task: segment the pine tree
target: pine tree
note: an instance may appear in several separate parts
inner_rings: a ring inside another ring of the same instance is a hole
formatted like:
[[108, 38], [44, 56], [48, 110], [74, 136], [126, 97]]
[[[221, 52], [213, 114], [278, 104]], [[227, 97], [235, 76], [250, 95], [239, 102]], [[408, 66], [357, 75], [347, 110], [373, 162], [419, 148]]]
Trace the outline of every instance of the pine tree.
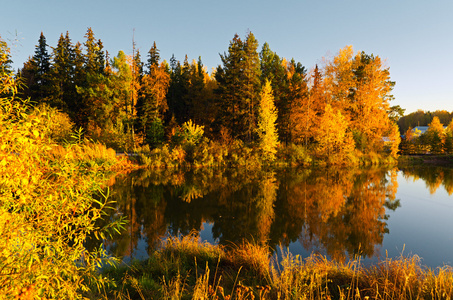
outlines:
[[258, 42], [250, 31], [246, 38], [244, 46], [243, 71], [243, 82], [242, 86], [243, 90], [242, 94], [244, 110], [246, 111], [245, 115], [246, 139], [250, 143], [253, 139], [253, 134], [255, 131], [257, 121], [256, 119], [258, 108], [258, 97], [261, 85], [260, 78], [261, 72], [259, 55], [257, 51], [258, 47]]
[[257, 51], [258, 43], [252, 33], [249, 33], [244, 43], [236, 33], [229, 46], [228, 52], [221, 56], [223, 66], [218, 67], [215, 75], [218, 85], [216, 92], [218, 96], [218, 111], [222, 113], [218, 118], [221, 124], [235, 134], [234, 138], [239, 138], [245, 141], [251, 141], [256, 128], [257, 102], [260, 86], [260, 66], [259, 55]]
[[35, 54], [25, 62], [23, 67], [20, 71], [24, 86], [21, 86], [21, 94], [26, 98], [31, 98], [32, 101], [38, 103], [47, 102], [48, 98], [51, 93], [51, 88], [49, 80], [50, 62], [50, 56], [47, 51], [46, 39], [42, 31], [38, 43], [38, 44], [35, 48]]
[[35, 100], [36, 98], [45, 99], [49, 94], [49, 82], [48, 76], [49, 78], [50, 64], [50, 56], [47, 51], [47, 46], [46, 39], [42, 31], [37, 46], [35, 49], [35, 54], [33, 57], [33, 61], [36, 65], [37, 69], [36, 70], [37, 72], [35, 76], [35, 82], [36, 86], [32, 88]]
[[106, 124], [109, 121], [105, 118], [110, 114], [106, 110], [112, 93], [107, 76], [106, 67], [106, 60], [103, 48], [102, 42], [96, 39], [92, 30], [89, 27], [85, 36], [86, 40], [84, 44], [86, 50], [85, 54], [76, 55], [78, 63], [83, 62], [82, 67], [76, 67], [76, 73], [77, 91], [80, 97], [79, 108], [79, 122], [93, 137], [97, 137], [95, 133], [105, 129]]
[[50, 72], [51, 76], [52, 95], [50, 97], [50, 104], [68, 113], [73, 121], [76, 109], [75, 93], [75, 86], [73, 81], [74, 77], [74, 48], [69, 37], [69, 33], [67, 31], [65, 35], [61, 34], [56, 47], [53, 48], [52, 61]]
[[288, 82], [288, 106], [285, 118], [284, 124], [287, 124], [283, 131], [288, 135], [287, 139], [294, 143], [305, 144], [307, 147], [308, 141], [313, 137], [314, 113], [313, 100], [310, 96], [305, 78], [305, 68], [302, 72], [297, 70], [297, 65], [293, 59], [288, 66], [287, 74]]
[[235, 138], [239, 137], [243, 138], [245, 134], [245, 130], [241, 123], [241, 119], [243, 118], [243, 111], [241, 111], [239, 105], [241, 101], [242, 97], [240, 93], [242, 72], [243, 44], [237, 33], [230, 42], [228, 52], [220, 56], [224, 67], [218, 66], [215, 74], [215, 78], [218, 83], [218, 87], [215, 92], [218, 96], [218, 110], [220, 114], [218, 120], [222, 126], [226, 127], [233, 133]]
[[148, 53], [147, 67], [149, 71], [147, 72], [151, 72], [151, 66], [155, 66], [159, 65], [160, 57], [160, 53], [159, 55], [160, 50], [157, 48], [156, 43], [157, 42], [154, 42]]
[[263, 151], [265, 159], [272, 161], [275, 159], [275, 155], [277, 151], [277, 147], [279, 142], [278, 137], [276, 125], [278, 114], [277, 110], [274, 104], [274, 99], [272, 89], [270, 82], [267, 80], [261, 92], [260, 97], [258, 120], [257, 130], [259, 141], [259, 148]]

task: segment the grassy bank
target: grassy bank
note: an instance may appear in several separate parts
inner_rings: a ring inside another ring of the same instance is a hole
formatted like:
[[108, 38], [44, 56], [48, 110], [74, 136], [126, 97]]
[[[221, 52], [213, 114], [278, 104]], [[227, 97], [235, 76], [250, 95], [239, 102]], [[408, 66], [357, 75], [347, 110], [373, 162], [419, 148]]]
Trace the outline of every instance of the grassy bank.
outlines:
[[422, 155], [418, 154], [420, 155], [403, 155], [398, 158], [398, 164], [401, 165], [407, 165], [422, 164], [438, 166], [453, 167], [453, 155], [447, 154], [443, 155], [439, 155], [429, 154]]
[[182, 239], [170, 238], [161, 249], [154, 252], [147, 261], [133, 263], [131, 266], [107, 270], [103, 273], [117, 284], [99, 294], [86, 295], [93, 299], [242, 299], [450, 299], [453, 295], [453, 268], [445, 267], [434, 270], [422, 266], [417, 256], [386, 260], [374, 266], [363, 267], [359, 259], [346, 263], [336, 263], [328, 260], [324, 257], [314, 255], [305, 259], [284, 252], [282, 261], [278, 262], [271, 256], [266, 248], [247, 243], [226, 248], [199, 243], [197, 237], [187, 237]]

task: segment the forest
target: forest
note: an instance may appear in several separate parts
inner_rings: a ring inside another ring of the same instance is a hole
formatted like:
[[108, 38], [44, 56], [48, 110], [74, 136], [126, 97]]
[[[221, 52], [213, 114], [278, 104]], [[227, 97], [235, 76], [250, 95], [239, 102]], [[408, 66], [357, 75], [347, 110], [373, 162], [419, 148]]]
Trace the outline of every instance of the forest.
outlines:
[[[243, 40], [236, 34], [229, 43], [227, 51], [220, 55], [222, 64], [209, 73], [200, 58], [190, 61], [187, 55], [182, 62], [172, 56], [169, 61], [162, 60], [157, 45], [153, 43], [144, 60], [134, 42], [131, 56], [122, 51], [112, 58], [99, 39], [95, 38], [92, 28], [88, 28], [84, 42], [72, 43], [68, 32], [61, 35], [55, 47], [47, 45], [45, 35], [41, 33], [34, 53], [17, 73], [16, 77], [21, 83], [16, 97], [29, 100], [34, 107], [58, 110], [59, 130], [54, 132], [55, 140], [64, 141], [74, 131], [93, 141], [99, 142], [120, 152], [138, 152], [144, 154], [141, 161], [156, 166], [174, 164], [210, 165], [226, 161], [236, 164], [252, 161], [292, 160], [301, 163], [320, 162], [324, 164], [357, 164], [367, 160], [396, 157], [400, 138], [396, 120], [402, 115], [399, 106], [390, 106], [392, 87], [389, 70], [378, 56], [361, 52], [355, 53], [351, 45], [341, 49], [335, 57], [325, 60], [324, 66], [309, 70], [299, 62], [279, 57], [266, 42], [259, 51], [256, 37], [250, 31]], [[1, 68], [10, 68], [11, 59], [8, 55], [8, 62]]]
[[[197, 300], [202, 289], [206, 300], [210, 286], [208, 266], [214, 271], [216, 265], [225, 271], [225, 289], [218, 283], [210, 298], [248, 299], [268, 293], [275, 299], [312, 295], [311, 300], [330, 294], [348, 294], [348, 300], [360, 295], [405, 295], [412, 300], [418, 296], [438, 298], [452, 295], [453, 277], [449, 268], [436, 273], [419, 269], [416, 259], [386, 261], [381, 273], [356, 268], [354, 264], [339, 267], [330, 262], [313, 257], [304, 264], [296, 258], [283, 261], [280, 274], [271, 270], [268, 249], [245, 243], [228, 253], [219, 247], [169, 239], [166, 247], [153, 253], [156, 260], [130, 268], [120, 274], [99, 272], [105, 266], [118, 266], [119, 258], [110, 255], [101, 243], [129, 225], [126, 217], [118, 214], [106, 187], [113, 172], [127, 172], [137, 167], [130, 160], [137, 156], [146, 166], [161, 167], [156, 173], [170, 171], [164, 168], [173, 166], [254, 165], [284, 161], [294, 164], [354, 164], [393, 161], [397, 154], [400, 135], [397, 122], [402, 109], [390, 105], [392, 87], [389, 70], [377, 55], [355, 52], [351, 46], [340, 49], [337, 55], [309, 71], [299, 62], [280, 58], [265, 42], [260, 52], [254, 35], [250, 32], [243, 40], [236, 34], [221, 58], [222, 64], [209, 74], [200, 59], [190, 62], [187, 56], [182, 63], [172, 57], [169, 63], [162, 59], [154, 42], [144, 63], [134, 45], [130, 56], [121, 51], [113, 59], [89, 28], [84, 43], [72, 43], [68, 33], [62, 34], [55, 47], [49, 47], [43, 34], [39, 38], [35, 52], [17, 73], [12, 68], [12, 59], [7, 42], [0, 40], [0, 298], [13, 299], [130, 299], [129, 289], [140, 295], [142, 285], [165, 298], [179, 298], [184, 293], [192, 293]], [[286, 199], [297, 199], [306, 193], [316, 195], [324, 200], [332, 198], [333, 209], [326, 203], [306, 205], [313, 228], [324, 221], [315, 217], [328, 212], [341, 224], [343, 215], [360, 208], [354, 204], [341, 207], [336, 200], [346, 200], [343, 196], [330, 193], [336, 186], [338, 175], [333, 181], [326, 177], [321, 191], [305, 186]], [[270, 199], [276, 195], [277, 184], [273, 176], [267, 174], [256, 189], [258, 213], [253, 219], [263, 225], [257, 235], [265, 237], [274, 217]], [[362, 217], [353, 222], [369, 224], [361, 229], [373, 240], [379, 241], [383, 223], [379, 223], [377, 232], [366, 230], [383, 215], [382, 203], [393, 192], [380, 187], [378, 177], [372, 183], [364, 182], [371, 189], [378, 188]], [[440, 132], [442, 125], [435, 116], [430, 123], [432, 135], [430, 152], [445, 152], [447, 139]], [[203, 188], [212, 189], [225, 182], [206, 178]], [[354, 179], [360, 184], [361, 177], [351, 172], [351, 177], [343, 176], [350, 188]], [[205, 270], [184, 268], [198, 258]], [[289, 201], [286, 210], [298, 215], [300, 207]], [[141, 274], [143, 268], [153, 269], [159, 282], [151, 280], [149, 269]], [[321, 226], [318, 235], [328, 242], [329, 237]], [[136, 152], [135, 156], [125, 157], [116, 152]], [[240, 168], [249, 180], [252, 173], [246, 168]], [[137, 226], [137, 218], [129, 218], [130, 226]], [[239, 176], [236, 188], [247, 181]], [[409, 283], [405, 274], [416, 274]], [[192, 188], [190, 195], [203, 192]], [[178, 177], [165, 176], [176, 183]], [[207, 250], [216, 255], [203, 255]], [[141, 276], [139, 283], [134, 276]]]

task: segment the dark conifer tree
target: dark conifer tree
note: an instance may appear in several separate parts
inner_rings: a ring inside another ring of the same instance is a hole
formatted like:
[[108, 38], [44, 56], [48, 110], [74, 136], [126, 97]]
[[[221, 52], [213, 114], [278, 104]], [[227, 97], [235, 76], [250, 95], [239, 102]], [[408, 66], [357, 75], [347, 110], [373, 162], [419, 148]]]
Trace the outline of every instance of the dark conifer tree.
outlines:
[[243, 67], [242, 66], [242, 62], [244, 55], [244, 44], [238, 35], [236, 34], [230, 42], [228, 53], [220, 54], [223, 66], [218, 66], [215, 74], [215, 78], [218, 83], [218, 87], [215, 92], [218, 96], [218, 109], [219, 113], [217, 127], [224, 126], [232, 133], [235, 138], [245, 138], [246, 130], [243, 125], [244, 113], [240, 108], [240, 105], [242, 98], [241, 92], [242, 84], [241, 80]]
[[178, 124], [181, 124], [191, 119], [190, 112], [190, 104], [188, 101], [189, 86], [190, 68], [188, 61], [187, 54], [183, 65], [173, 56], [170, 61], [170, 65], [171, 69], [170, 74], [170, 84], [167, 95], [167, 101], [169, 109], [167, 116], [167, 122], [174, 116]]
[[190, 115], [196, 124], [205, 125], [210, 126], [205, 122], [207, 121], [206, 110], [208, 106], [205, 90], [204, 73], [204, 67], [201, 60], [201, 57], [199, 57], [197, 63], [190, 66], [190, 78], [189, 80], [190, 84], [188, 96], [191, 110]]
[[154, 42], [148, 53], [148, 58], [146, 66], [148, 69], [148, 74], [149, 74], [151, 70], [151, 66], [155, 66], [159, 65], [160, 57], [159, 50], [156, 45], [156, 42]]
[[50, 56], [47, 51], [47, 46], [46, 39], [42, 31], [37, 46], [35, 49], [35, 55], [33, 56], [33, 60], [37, 66], [36, 83], [39, 87], [37, 94], [42, 99], [46, 98], [49, 93], [49, 84], [48, 80], [50, 68]]
[[275, 105], [278, 111], [277, 127], [279, 138], [286, 143], [288, 139], [287, 126], [288, 119], [287, 118], [289, 106], [288, 101], [288, 80], [285, 64], [286, 60], [281, 58], [274, 52], [269, 47], [268, 43], [264, 43], [260, 53], [261, 69], [261, 81], [263, 85], [266, 80], [270, 80], [274, 97]]
[[36, 103], [47, 102], [48, 98], [51, 93], [50, 89], [51, 89], [49, 80], [50, 62], [50, 56], [48, 53], [46, 39], [42, 31], [38, 43], [38, 44], [35, 48], [35, 55], [27, 61], [20, 72], [24, 84], [21, 88], [22, 95], [26, 98], [30, 97], [32, 101]]
[[91, 116], [93, 106], [92, 103], [93, 98], [87, 98], [86, 95], [77, 92], [77, 87], [88, 87], [88, 82], [87, 77], [89, 73], [91, 77], [96, 75], [97, 68], [93, 68], [91, 71], [86, 68], [86, 57], [82, 51], [82, 43], [77, 42], [73, 50], [73, 59], [72, 63], [73, 67], [73, 73], [72, 80], [70, 88], [68, 92], [71, 98], [72, 108], [70, 112], [73, 119], [76, 124], [76, 126], [84, 128], [86, 131], [88, 124], [88, 122]]
[[220, 56], [224, 67], [218, 66], [216, 74], [216, 79], [219, 85], [217, 89], [219, 110], [221, 114], [218, 119], [221, 121], [221, 125], [225, 126], [233, 133], [235, 138], [239, 138], [248, 142], [252, 141], [256, 130], [257, 123], [258, 97], [260, 89], [260, 64], [259, 55], [257, 51], [258, 43], [253, 34], [249, 33], [244, 43], [236, 33], [229, 46], [228, 52]]
[[74, 76], [74, 48], [69, 37], [69, 33], [67, 31], [66, 35], [61, 34], [56, 47], [53, 48], [52, 63], [50, 71], [51, 77], [52, 94], [49, 101], [51, 105], [61, 109], [69, 114], [74, 121], [75, 107], [75, 100], [72, 96], [74, 95], [75, 88], [73, 80]]
[[243, 101], [245, 105], [246, 115], [245, 124], [247, 132], [246, 137], [247, 141], [251, 142], [254, 138], [257, 126], [257, 120], [259, 104], [259, 94], [261, 89], [260, 76], [261, 75], [259, 55], [257, 51], [258, 47], [258, 42], [251, 31], [247, 36], [244, 46], [243, 73], [244, 78], [243, 79]]

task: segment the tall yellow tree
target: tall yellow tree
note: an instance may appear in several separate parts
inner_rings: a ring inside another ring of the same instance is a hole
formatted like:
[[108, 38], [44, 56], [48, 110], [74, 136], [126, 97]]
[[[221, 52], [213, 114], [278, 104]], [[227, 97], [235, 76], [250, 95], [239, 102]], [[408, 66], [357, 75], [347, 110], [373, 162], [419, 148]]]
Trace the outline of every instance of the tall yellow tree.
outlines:
[[324, 82], [326, 100], [332, 107], [340, 110], [342, 114], [350, 123], [350, 130], [353, 134], [357, 148], [362, 151], [379, 151], [383, 149], [382, 139], [386, 133], [390, 131], [392, 127], [388, 114], [389, 108], [389, 101], [394, 98], [390, 94], [394, 84], [390, 79], [389, 70], [385, 68], [381, 60], [378, 56], [371, 55], [361, 52], [354, 55], [352, 46], [348, 46], [339, 51], [338, 55], [326, 63]]
[[257, 131], [259, 139], [259, 144], [260, 148], [264, 153], [264, 158], [271, 160], [271, 161], [275, 159], [275, 155], [279, 141], [276, 126], [276, 122], [278, 114], [277, 110], [274, 104], [274, 99], [271, 84], [269, 80], [266, 80], [264, 87], [262, 89], [260, 96], [259, 110]]
[[331, 164], [340, 164], [344, 162], [348, 154], [354, 150], [354, 144], [351, 135], [347, 130], [349, 124], [347, 119], [343, 116], [339, 110], [335, 110], [331, 105], [327, 104], [323, 116], [321, 117], [315, 137], [315, 141], [317, 142], [317, 148], [316, 150], [318, 155], [326, 159], [327, 162]]
[[308, 142], [312, 135], [315, 118], [315, 112], [313, 102], [308, 91], [307, 84], [303, 75], [297, 72], [294, 63], [288, 63], [286, 69], [286, 75], [288, 79], [288, 89], [289, 111], [287, 115], [288, 119], [289, 134], [292, 142], [295, 143], [304, 143], [306, 146]]

